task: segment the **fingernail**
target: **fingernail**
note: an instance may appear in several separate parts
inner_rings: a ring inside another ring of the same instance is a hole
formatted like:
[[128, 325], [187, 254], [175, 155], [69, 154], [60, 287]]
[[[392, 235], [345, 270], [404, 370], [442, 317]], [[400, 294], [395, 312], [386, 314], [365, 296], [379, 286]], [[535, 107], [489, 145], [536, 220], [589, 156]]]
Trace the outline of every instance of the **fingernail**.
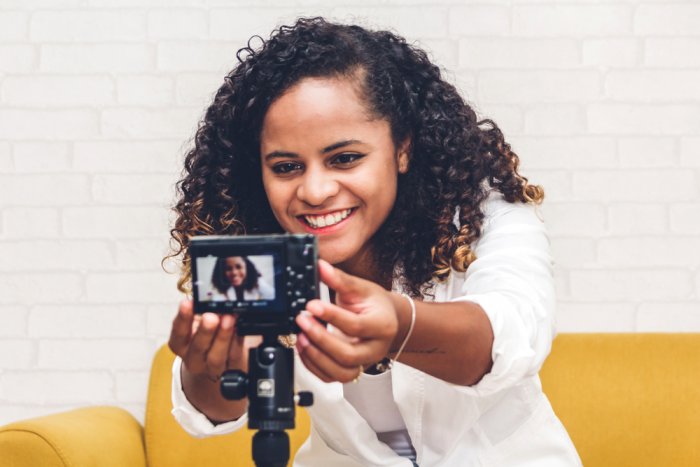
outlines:
[[309, 317], [304, 315], [299, 315], [297, 319], [297, 322], [302, 329], [307, 330], [311, 327], [312, 322], [311, 324]]

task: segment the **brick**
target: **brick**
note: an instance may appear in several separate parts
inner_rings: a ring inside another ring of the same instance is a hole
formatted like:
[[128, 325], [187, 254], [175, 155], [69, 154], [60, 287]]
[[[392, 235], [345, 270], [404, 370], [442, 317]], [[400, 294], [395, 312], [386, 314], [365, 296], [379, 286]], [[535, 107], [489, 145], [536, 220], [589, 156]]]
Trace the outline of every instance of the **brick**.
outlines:
[[178, 303], [174, 303], [167, 305], [149, 305], [147, 311], [147, 332], [149, 336], [169, 337], [174, 319], [178, 311]]
[[117, 99], [120, 104], [143, 106], [162, 106], [174, 103], [174, 83], [172, 78], [168, 76], [156, 75], [122, 75], [117, 78]]
[[205, 10], [201, 9], [171, 9], [167, 10], [153, 10], [148, 13], [148, 35], [150, 38], [163, 39], [185, 39], [187, 38], [200, 39], [206, 38], [208, 34], [208, 16]]
[[155, 63], [155, 52], [153, 46], [149, 44], [122, 44], [48, 44], [41, 47], [40, 66], [41, 72], [67, 73], [76, 74], [108, 72], [125, 73], [137, 73], [153, 71]]
[[201, 42], [190, 41], [184, 42], [162, 41], [158, 43], [157, 54], [157, 69], [162, 71], [181, 72], [187, 71], [202, 72], [216, 72], [220, 74], [223, 80], [223, 73], [228, 73], [238, 64], [236, 53], [243, 44], [236, 44], [229, 42]]
[[448, 9], [442, 6], [416, 6], [405, 6], [401, 8], [391, 7], [339, 7], [333, 8], [333, 17], [353, 21], [357, 18], [372, 18], [372, 24], [382, 28], [392, 28], [408, 39], [442, 38], [447, 37]]
[[28, 322], [28, 332], [30, 337], [39, 338], [82, 338], [95, 339], [99, 338], [144, 337], [146, 329], [145, 307], [132, 305], [124, 306], [88, 305], [53, 306], [36, 306], [30, 312]]
[[217, 8], [209, 11], [210, 37], [215, 40], [235, 41], [241, 48], [254, 34], [267, 38], [273, 30], [283, 24], [291, 24], [295, 15], [295, 10], [291, 8], [251, 8], [221, 9]]
[[652, 202], [689, 200], [697, 197], [697, 185], [695, 173], [691, 170], [680, 170], [667, 169], [663, 170], [636, 170], [614, 171], [578, 171], [573, 174], [573, 188], [574, 196], [581, 199], [608, 201]]
[[0, 376], [3, 383], [6, 401], [17, 403], [46, 404], [53, 403], [103, 403], [113, 401], [113, 380], [109, 373], [104, 371], [86, 372], [76, 372], [54, 371], [50, 369], [49, 371], [36, 371], [4, 374]]
[[102, 370], [106, 368], [114, 370], [149, 370], [153, 355], [155, 350], [150, 342], [140, 339], [94, 339], [92, 340], [41, 340], [39, 344], [39, 368], [55, 370]]
[[31, 367], [34, 361], [35, 355], [34, 346], [31, 340], [25, 339], [2, 339], [0, 342], [0, 369], [4, 370], [19, 369], [27, 369]]
[[118, 401], [125, 402], [141, 402], [146, 400], [149, 387], [149, 371], [121, 371], [116, 373], [116, 396]]
[[592, 237], [601, 236], [606, 233], [606, 223], [607, 219], [605, 206], [601, 204], [591, 203], [575, 203], [569, 202], [563, 203], [545, 202], [541, 207], [549, 234], [553, 236], [557, 236], [568, 235], [580, 237]]
[[700, 302], [665, 302], [663, 303], [645, 303], [641, 304], [637, 313], [637, 321], [636, 332], [700, 332]]
[[681, 139], [681, 147], [680, 164], [681, 166], [696, 167], [700, 167], [700, 137], [685, 137]]
[[122, 240], [117, 242], [116, 249], [117, 267], [121, 270], [148, 270], [154, 272], [162, 271], [161, 262], [166, 255], [169, 254], [168, 241], [165, 237], [160, 239], [134, 240]]
[[59, 206], [69, 204], [81, 204], [89, 201], [89, 194], [86, 175], [55, 174], [53, 175], [24, 175], [0, 176], [0, 203], [5, 206]]
[[37, 49], [34, 45], [14, 44], [5, 45], [3, 43], [0, 47], [0, 69], [4, 73], [28, 73], [32, 71], [37, 67], [38, 61], [38, 56]]
[[12, 158], [11, 151], [9, 143], [5, 142], [0, 142], [0, 173], [8, 173], [14, 171]]
[[605, 92], [606, 96], [616, 100], [643, 102], [664, 101], [679, 101], [683, 102], [700, 99], [700, 71], [666, 71], [654, 70], [645, 71], [635, 70], [633, 71], [610, 71], [605, 78]]
[[465, 36], [479, 35], [488, 36], [504, 35], [510, 33], [510, 13], [508, 7], [499, 5], [462, 5], [450, 7], [448, 19], [449, 23], [448, 29], [450, 35]]
[[698, 24], [700, 24], [700, 5], [692, 3], [685, 4], [660, 4], [658, 5], [646, 4], [639, 5], [635, 10], [634, 19], [634, 33], [638, 35], [699, 35]]
[[0, 264], [0, 271], [52, 271], [71, 270], [97, 270], [114, 269], [115, 260], [109, 246], [106, 242], [100, 241], [35, 240], [31, 241], [6, 241], [0, 244], [0, 256], [3, 260]]
[[584, 111], [579, 107], [574, 105], [554, 104], [547, 105], [530, 105], [525, 112], [524, 123], [524, 130], [526, 134], [537, 135], [572, 135], [586, 133], [586, 122]]
[[644, 64], [651, 67], [700, 68], [700, 38], [646, 38], [645, 43]]
[[[18, 421], [23, 421], [31, 418], [35, 418], [56, 413], [68, 411], [77, 408], [77, 406], [65, 405], [53, 405], [49, 406], [43, 405], [36, 405], [33, 401], [25, 405], [16, 404], [10, 405], [0, 405], [0, 426], [1, 426]], [[0, 386], [3, 380], [0, 376]]]
[[491, 104], [480, 106], [474, 106], [475, 110], [479, 111], [480, 118], [493, 120], [503, 132], [507, 136], [511, 134], [517, 134], [523, 132], [524, 122], [523, 114], [518, 106]]
[[595, 103], [588, 106], [587, 115], [589, 132], [600, 134], [632, 134], [653, 135], [676, 134], [693, 134], [700, 125], [700, 105], [694, 104], [649, 105], [635, 104]]
[[63, 213], [63, 225], [65, 236], [79, 238], [97, 238], [101, 239], [114, 238], [165, 237], [168, 231], [167, 212], [164, 208], [150, 207], [84, 207], [64, 208]]
[[572, 296], [581, 301], [629, 301], [652, 300], [685, 300], [689, 298], [692, 289], [690, 276], [689, 272], [676, 269], [638, 269], [632, 270], [576, 270], [571, 272], [571, 282]]
[[14, 146], [14, 163], [16, 172], [64, 172], [70, 170], [69, 149], [67, 143], [16, 143]]
[[30, 27], [30, 37], [33, 42], [120, 42], [141, 41], [146, 38], [146, 15], [145, 11], [133, 10], [114, 9], [110, 10], [65, 10], [35, 11], [32, 17]]
[[200, 110], [171, 108], [146, 109], [126, 108], [109, 108], [102, 111], [102, 134], [107, 137], [134, 138], [179, 138], [184, 141], [191, 137], [195, 133]]
[[[439, 66], [443, 71], [443, 77], [447, 77], [449, 82], [454, 82], [450, 78], [454, 74], [452, 70], [458, 70], [458, 47], [455, 41], [447, 39], [425, 39], [416, 41], [416, 45], [427, 52], [432, 62]], [[469, 75], [465, 73], [464, 75]]]
[[524, 36], [617, 36], [630, 34], [632, 27], [632, 18], [633, 6], [622, 5], [518, 5], [512, 8], [513, 25], [512, 30], [515, 35]]
[[28, 39], [29, 23], [29, 12], [13, 11], [7, 11], [5, 12], [0, 12], [0, 42], [6, 43], [9, 42], [24, 42]]
[[610, 206], [608, 211], [609, 215], [610, 229], [611, 234], [616, 235], [640, 235], [663, 234], [668, 232], [668, 216], [666, 206], [662, 204], [629, 204], [625, 203], [621, 204], [616, 203]]
[[15, 9], [33, 9], [46, 7], [50, 8], [69, 7], [73, 7], [80, 6], [85, 3], [85, 0], [3, 0], [0, 8]]
[[60, 214], [58, 209], [42, 207], [34, 208], [7, 208], [3, 210], [4, 232], [6, 239], [53, 238], [60, 235]]
[[222, 74], [216, 73], [178, 73], [176, 80], [175, 89], [176, 100], [179, 105], [194, 106], [201, 108], [211, 105], [214, 97], [218, 89], [225, 83]]
[[[111, 8], [126, 7], [136, 7], [140, 8], [147, 7], [165, 7], [178, 6], [191, 7], [204, 6], [211, 3], [211, 0], [88, 0], [91, 6]], [[231, 3], [227, 1], [226, 3]]]
[[59, 274], [44, 273], [0, 274], [0, 304], [18, 304], [27, 305], [45, 303], [54, 304], [59, 303], [74, 302], [80, 298], [83, 292], [82, 279], [79, 274], [63, 272]]
[[576, 40], [566, 38], [550, 39], [504, 38], [475, 38], [460, 38], [459, 43], [459, 67], [464, 68], [476, 69], [491, 68], [567, 68], [579, 66], [580, 61], [580, 51]]
[[674, 140], [670, 138], [636, 137], [625, 137], [619, 139], [619, 154], [621, 167], [637, 168], [648, 167], [672, 167], [678, 165], [678, 158], [675, 154], [674, 144]]
[[696, 203], [679, 203], [670, 205], [670, 228], [672, 233], [677, 234], [687, 234], [696, 235], [700, 234], [700, 203], [694, 202]]
[[27, 324], [29, 311], [26, 307], [20, 306], [0, 306], [0, 337], [4, 338], [21, 337], [27, 337]]
[[42, 110], [2, 109], [0, 113], [0, 138], [8, 140], [24, 140], [28, 139], [39, 140], [71, 140], [99, 136], [99, 115], [93, 110]]
[[562, 71], [540, 70], [535, 71], [520, 70], [516, 71], [484, 71], [480, 73], [478, 81], [478, 90], [480, 99], [486, 102], [509, 103], [576, 102], [597, 100], [601, 93], [598, 73], [591, 71]]
[[511, 139], [512, 148], [520, 158], [524, 167], [536, 169], [605, 168], [617, 167], [617, 149], [615, 139], [611, 137], [597, 137], [593, 136], [579, 137], [541, 137], [519, 136]]
[[584, 66], [597, 66], [615, 68], [635, 67], [642, 61], [642, 54], [641, 43], [637, 39], [627, 38], [606, 38], [604, 39], [584, 39], [583, 44], [583, 62]]
[[700, 263], [700, 240], [696, 237], [646, 237], [606, 238], [600, 239], [598, 243], [598, 263], [604, 266], [620, 267], [687, 266], [693, 266]]
[[88, 77], [84, 76], [28, 76], [14, 77], [6, 77], [2, 84], [2, 101], [15, 106], [28, 107], [81, 106], [99, 106], [114, 103], [114, 85], [111, 79], [105, 76]]
[[569, 268], [579, 268], [591, 265], [595, 265], [596, 261], [596, 252], [594, 240], [583, 238], [553, 238], [550, 243], [552, 254], [557, 264]]
[[173, 187], [175, 180], [173, 175], [146, 174], [118, 175], [98, 174], [93, 177], [92, 191], [94, 200], [102, 204], [146, 205], [153, 204], [164, 206], [169, 205], [173, 199]]
[[558, 302], [556, 314], [557, 330], [564, 333], [595, 332], [635, 332], [635, 308], [633, 304], [627, 303], [564, 303]]
[[86, 284], [88, 301], [99, 303], [143, 303], [147, 304], [158, 303], [173, 303], [175, 307], [181, 297], [176, 287], [177, 278], [162, 271], [157, 272], [136, 272], [99, 274], [95, 273], [88, 276]]
[[547, 200], [557, 201], [571, 199], [571, 177], [569, 173], [565, 171], [552, 171], [543, 170], [537, 171], [531, 170], [525, 171], [521, 170], [520, 173], [528, 178], [528, 183], [541, 186], [545, 190], [545, 195]]
[[180, 171], [182, 166], [180, 157], [182, 140], [175, 140], [171, 141], [141, 142], [76, 142], [74, 148], [74, 170], [93, 173], [166, 173], [170, 174]]

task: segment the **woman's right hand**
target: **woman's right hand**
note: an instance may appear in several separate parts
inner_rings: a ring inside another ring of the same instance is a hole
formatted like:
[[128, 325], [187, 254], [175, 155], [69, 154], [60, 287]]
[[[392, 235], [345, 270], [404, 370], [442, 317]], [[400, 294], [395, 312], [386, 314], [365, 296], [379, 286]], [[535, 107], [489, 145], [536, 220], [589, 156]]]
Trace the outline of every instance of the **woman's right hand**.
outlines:
[[181, 371], [183, 391], [192, 405], [213, 421], [222, 422], [239, 418], [245, 411], [247, 400], [237, 401], [228, 401], [221, 396], [219, 386], [220, 375], [228, 369], [239, 369], [247, 372], [248, 358], [248, 348], [256, 344], [245, 337], [237, 335], [235, 327], [236, 317], [231, 315], [219, 315], [214, 313], [194, 314], [192, 301], [185, 299], [180, 302], [178, 313], [174, 320], [169, 341], [169, 347], [177, 355], [181, 357], [183, 362]]

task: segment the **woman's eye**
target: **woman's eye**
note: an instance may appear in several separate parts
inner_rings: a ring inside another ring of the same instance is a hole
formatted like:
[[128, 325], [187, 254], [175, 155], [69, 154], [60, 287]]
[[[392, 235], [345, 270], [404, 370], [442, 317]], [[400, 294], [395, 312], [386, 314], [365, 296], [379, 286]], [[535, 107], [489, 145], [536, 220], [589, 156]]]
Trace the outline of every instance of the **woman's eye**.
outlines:
[[346, 164], [350, 164], [358, 160], [364, 156], [361, 154], [345, 153], [347, 154], [341, 154], [336, 157], [334, 162], [345, 165]]
[[288, 163], [283, 163], [277, 165], [273, 167], [273, 171], [276, 173], [281, 174], [285, 174], [290, 173], [300, 167], [298, 164]]

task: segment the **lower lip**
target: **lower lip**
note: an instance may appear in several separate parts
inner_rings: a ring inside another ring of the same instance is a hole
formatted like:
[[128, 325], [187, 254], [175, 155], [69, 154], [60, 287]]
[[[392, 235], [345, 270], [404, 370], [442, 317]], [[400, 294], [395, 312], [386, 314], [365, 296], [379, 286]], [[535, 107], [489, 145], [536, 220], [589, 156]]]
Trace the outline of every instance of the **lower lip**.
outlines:
[[331, 226], [324, 227], [320, 227], [315, 229], [310, 226], [301, 216], [299, 219], [300, 223], [301, 223], [307, 232], [321, 236], [322, 235], [327, 235], [335, 233], [345, 227], [347, 223], [354, 215], [358, 208], [354, 208], [350, 214], [344, 219], [338, 223]]

